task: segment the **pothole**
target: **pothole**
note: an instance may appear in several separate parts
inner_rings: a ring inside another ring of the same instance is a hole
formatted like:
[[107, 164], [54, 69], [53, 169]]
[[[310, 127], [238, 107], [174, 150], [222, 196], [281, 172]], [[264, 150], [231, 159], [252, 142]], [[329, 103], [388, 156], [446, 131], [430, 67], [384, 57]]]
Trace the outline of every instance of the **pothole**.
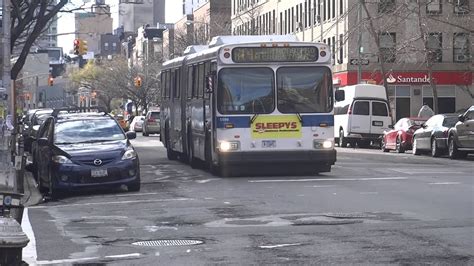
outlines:
[[153, 247], [174, 246], [182, 246], [199, 245], [204, 243], [205, 242], [200, 240], [184, 239], [170, 239], [166, 240], [158, 240], [140, 241], [132, 243], [132, 245], [141, 246]]

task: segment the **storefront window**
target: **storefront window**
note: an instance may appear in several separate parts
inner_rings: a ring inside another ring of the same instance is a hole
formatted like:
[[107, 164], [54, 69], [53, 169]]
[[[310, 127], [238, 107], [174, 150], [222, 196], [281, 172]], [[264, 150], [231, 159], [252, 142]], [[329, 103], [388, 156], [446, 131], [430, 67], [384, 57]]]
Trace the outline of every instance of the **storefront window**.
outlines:
[[[438, 102], [438, 114], [447, 113], [456, 113], [456, 107], [455, 86], [437, 86]], [[434, 103], [433, 93], [432, 88], [428, 85], [423, 86], [423, 103], [425, 103], [433, 109]]]

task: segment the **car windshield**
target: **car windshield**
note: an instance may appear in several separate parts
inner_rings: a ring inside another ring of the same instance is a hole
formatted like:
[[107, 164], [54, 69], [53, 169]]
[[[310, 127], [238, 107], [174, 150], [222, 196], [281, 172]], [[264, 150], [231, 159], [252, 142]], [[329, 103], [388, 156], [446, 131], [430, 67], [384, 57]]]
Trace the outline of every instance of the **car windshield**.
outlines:
[[55, 144], [64, 144], [87, 143], [107, 141], [124, 140], [125, 136], [122, 130], [113, 119], [85, 119], [83, 120], [78, 120], [66, 121], [56, 124], [55, 129], [55, 138], [54, 140]]
[[271, 113], [274, 109], [274, 77], [273, 70], [269, 68], [226, 68], [219, 71], [218, 92], [217, 90], [218, 108], [219, 112], [223, 114], [252, 114]]
[[445, 117], [444, 121], [443, 122], [443, 126], [445, 127], [449, 127], [449, 128], [454, 126], [459, 120], [458, 117]]
[[330, 68], [325, 67], [283, 67], [278, 69], [277, 73], [278, 99], [278, 108], [281, 113], [301, 113], [316, 112], [314, 113], [330, 112], [332, 108], [332, 81]]

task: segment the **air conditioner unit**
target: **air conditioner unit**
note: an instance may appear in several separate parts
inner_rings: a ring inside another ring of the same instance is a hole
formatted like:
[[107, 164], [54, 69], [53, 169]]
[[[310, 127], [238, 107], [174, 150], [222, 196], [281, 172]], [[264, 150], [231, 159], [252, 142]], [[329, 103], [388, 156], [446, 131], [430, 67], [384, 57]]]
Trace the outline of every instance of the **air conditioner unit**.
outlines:
[[470, 59], [469, 58], [468, 56], [463, 54], [458, 54], [460, 55], [455, 55], [455, 58], [457, 62], [466, 62]]

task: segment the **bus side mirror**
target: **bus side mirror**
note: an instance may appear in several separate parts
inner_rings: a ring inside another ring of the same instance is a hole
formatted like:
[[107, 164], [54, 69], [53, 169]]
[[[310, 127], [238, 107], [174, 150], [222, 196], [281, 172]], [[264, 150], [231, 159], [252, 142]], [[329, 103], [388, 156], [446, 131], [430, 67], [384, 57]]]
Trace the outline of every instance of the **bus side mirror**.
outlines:
[[216, 74], [214, 73], [210, 73], [210, 74], [206, 76], [206, 93], [213, 93], [214, 91], [214, 87], [216, 76]]
[[344, 101], [345, 99], [345, 91], [343, 90], [336, 90], [335, 93], [335, 99], [337, 102]]

